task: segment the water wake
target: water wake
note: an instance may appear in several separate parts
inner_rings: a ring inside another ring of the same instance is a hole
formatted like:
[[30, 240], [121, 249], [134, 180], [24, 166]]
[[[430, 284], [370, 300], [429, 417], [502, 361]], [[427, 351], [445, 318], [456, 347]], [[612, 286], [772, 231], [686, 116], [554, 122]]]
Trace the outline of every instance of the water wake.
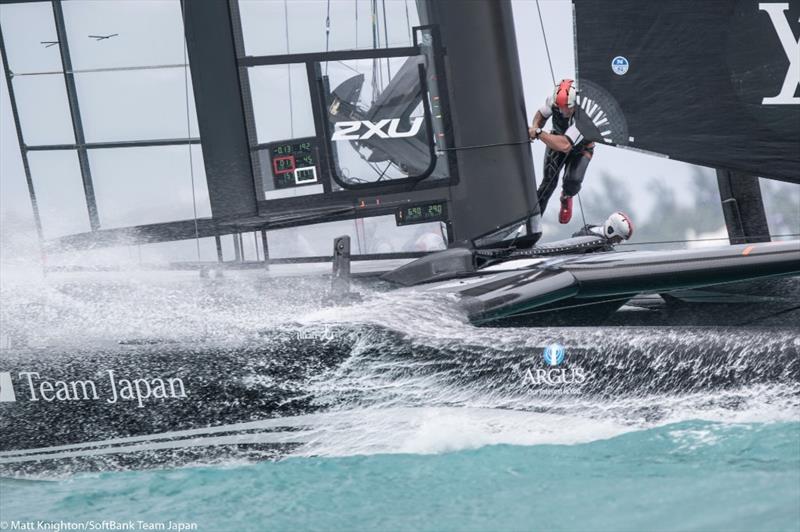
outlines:
[[[794, 329], [776, 327], [724, 328], [647, 327], [482, 329], [471, 326], [455, 300], [409, 291], [391, 293], [373, 285], [360, 287], [365, 302], [333, 308], [322, 304], [326, 283], [323, 279], [281, 280], [234, 274], [220, 280], [201, 280], [186, 274], [129, 273], [96, 274], [89, 280], [67, 276], [42, 278], [8, 277], [0, 283], [0, 326], [14, 346], [2, 351], [3, 372], [36, 371], [54, 380], [84, 379], [112, 368], [120, 374], [148, 373], [183, 377], [190, 394], [183, 402], [150, 402], [143, 408], [99, 404], [17, 402], [0, 404], [0, 451], [39, 449], [60, 445], [78, 446], [85, 455], [102, 448], [107, 458], [118, 452], [104, 442], [117, 439], [143, 450], [138, 460], [102, 460], [100, 468], [170, 467], [184, 463], [233, 462], [295, 456], [338, 456], [385, 453], [429, 454], [494, 445], [580, 444], [692, 420], [729, 424], [789, 422], [800, 418], [800, 341]], [[554, 367], [542, 357], [544, 347], [555, 343], [564, 346], [564, 360]], [[170, 450], [166, 458], [154, 455], [156, 449]], [[227, 452], [203, 454], [211, 448]]]

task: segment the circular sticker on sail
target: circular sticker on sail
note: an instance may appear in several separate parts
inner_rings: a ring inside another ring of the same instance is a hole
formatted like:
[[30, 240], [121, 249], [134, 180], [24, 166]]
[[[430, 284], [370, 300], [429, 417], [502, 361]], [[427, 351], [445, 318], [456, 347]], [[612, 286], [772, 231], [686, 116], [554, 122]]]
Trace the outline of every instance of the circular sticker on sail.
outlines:
[[629, 68], [629, 61], [624, 56], [618, 56], [612, 59], [611, 65], [613, 72], [618, 75], [622, 75], [626, 74]]

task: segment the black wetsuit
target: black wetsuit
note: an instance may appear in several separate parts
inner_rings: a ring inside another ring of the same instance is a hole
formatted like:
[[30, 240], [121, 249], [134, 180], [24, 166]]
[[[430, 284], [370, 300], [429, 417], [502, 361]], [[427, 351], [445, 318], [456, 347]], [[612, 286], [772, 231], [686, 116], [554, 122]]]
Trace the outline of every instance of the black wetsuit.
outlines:
[[610, 251], [614, 249], [613, 245], [609, 239], [604, 235], [604, 226], [600, 225], [586, 224], [578, 231], [572, 234], [573, 238], [577, 237], [588, 236], [598, 237], [602, 243], [602, 245], [598, 244], [596, 248], [591, 250], [592, 251], [602, 250], [603, 251]]
[[562, 115], [556, 106], [552, 104], [550, 97], [539, 111], [546, 118], [553, 118], [553, 127], [550, 133], [567, 136], [573, 147], [571, 151], [566, 153], [546, 148], [544, 159], [543, 177], [537, 192], [541, 214], [544, 213], [547, 204], [557, 185], [560, 171], [564, 166], [563, 190], [566, 195], [573, 196], [579, 192], [589, 163], [593, 154], [594, 142], [587, 140], [580, 131], [580, 124], [583, 120], [581, 107], [577, 107], [572, 117], [568, 118]]

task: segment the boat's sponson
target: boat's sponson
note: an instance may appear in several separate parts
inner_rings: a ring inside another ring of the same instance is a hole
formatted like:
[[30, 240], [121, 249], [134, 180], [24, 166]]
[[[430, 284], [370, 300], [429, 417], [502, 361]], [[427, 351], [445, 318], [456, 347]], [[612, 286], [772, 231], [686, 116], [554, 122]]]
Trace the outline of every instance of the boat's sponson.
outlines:
[[[614, 252], [525, 258], [515, 257], [481, 269], [475, 269], [471, 262], [472, 250], [452, 249], [420, 259], [419, 263], [430, 272], [429, 283], [424, 285], [424, 290], [454, 293], [459, 295], [467, 308], [471, 319], [482, 322], [509, 317], [540, 308], [548, 308], [557, 303], [572, 299], [601, 302], [618, 301], [621, 306], [627, 297], [643, 293], [659, 293], [712, 286], [769, 277], [800, 274], [800, 240], [738, 245], [687, 250]], [[412, 272], [415, 268], [406, 266], [404, 272]]]

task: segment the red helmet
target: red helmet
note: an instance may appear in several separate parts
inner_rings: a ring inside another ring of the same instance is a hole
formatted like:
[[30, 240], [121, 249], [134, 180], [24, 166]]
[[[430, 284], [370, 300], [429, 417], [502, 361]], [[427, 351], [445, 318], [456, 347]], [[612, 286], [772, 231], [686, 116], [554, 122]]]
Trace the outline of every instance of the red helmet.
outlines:
[[574, 108], [577, 102], [577, 90], [572, 79], [563, 79], [555, 88], [553, 95], [553, 104], [563, 111]]

